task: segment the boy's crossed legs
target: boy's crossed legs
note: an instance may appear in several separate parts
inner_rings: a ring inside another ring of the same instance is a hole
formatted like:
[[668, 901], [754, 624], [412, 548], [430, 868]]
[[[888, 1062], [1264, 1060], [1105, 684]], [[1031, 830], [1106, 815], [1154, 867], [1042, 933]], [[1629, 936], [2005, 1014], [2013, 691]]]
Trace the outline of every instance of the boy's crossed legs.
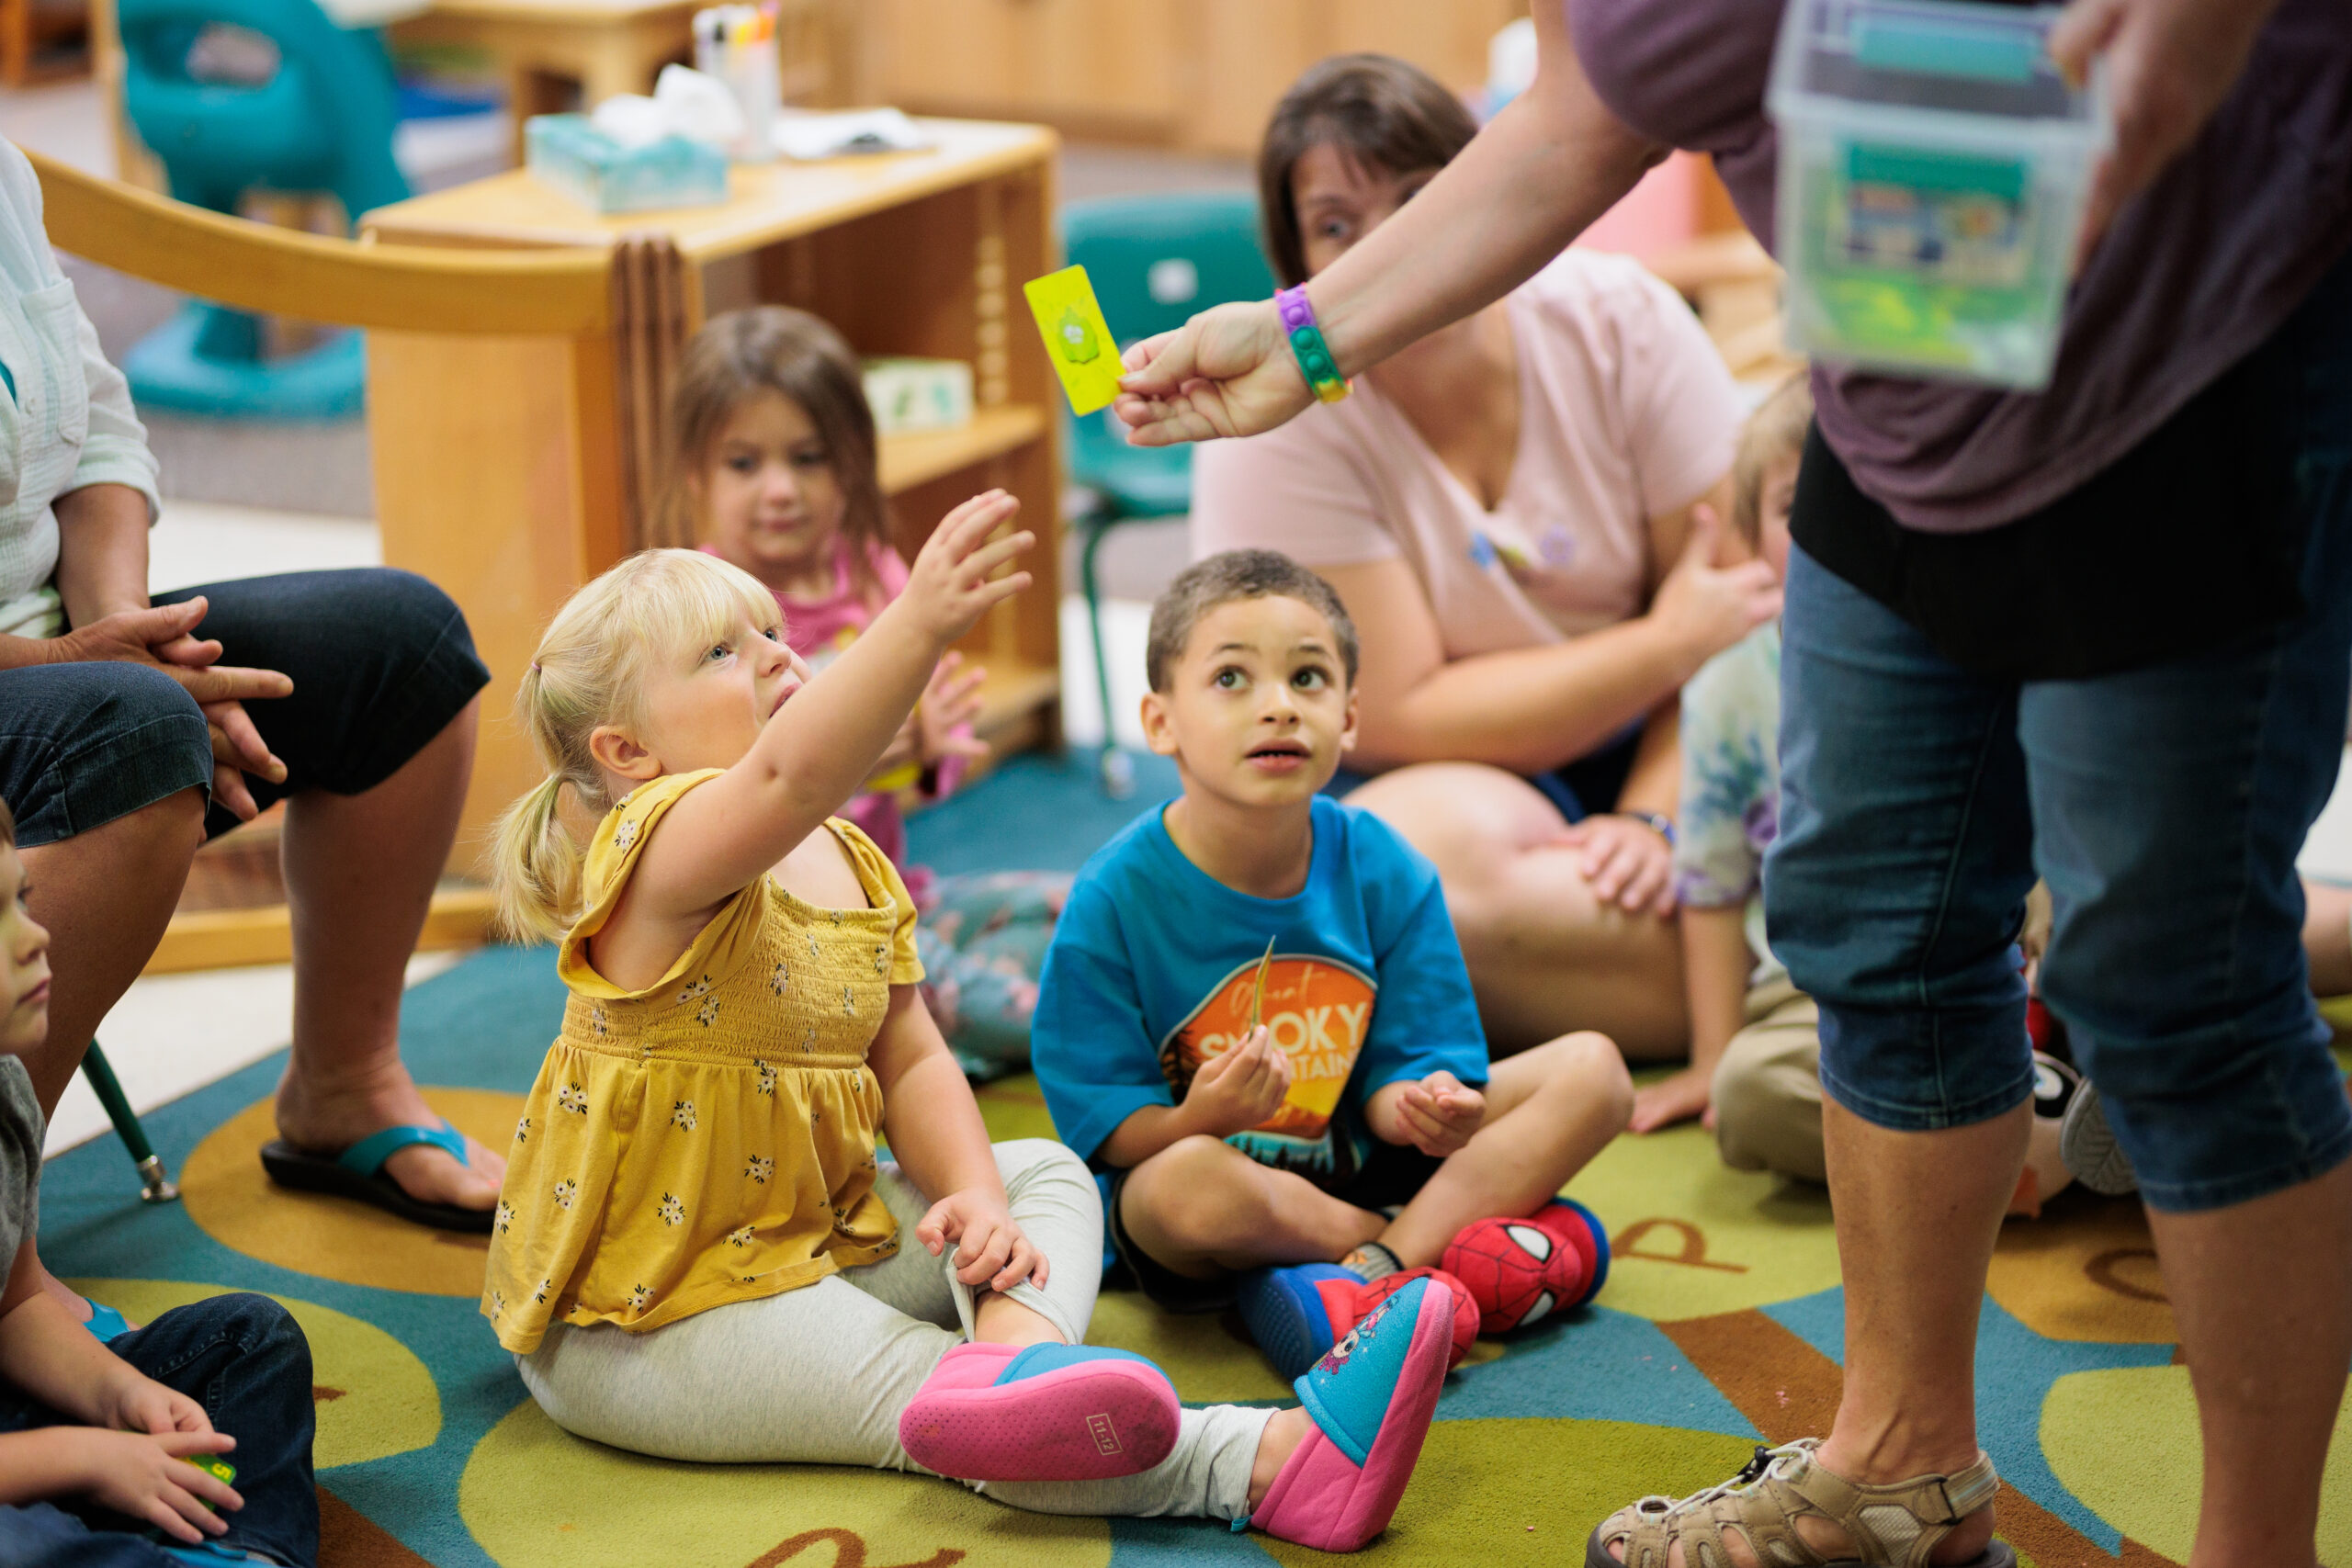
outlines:
[[[1129, 1170], [1115, 1195], [1126, 1248], [1173, 1279], [1166, 1305], [1222, 1306], [1226, 1277], [1271, 1265], [1333, 1264], [1376, 1242], [1407, 1271], [1435, 1266], [1464, 1230], [1484, 1219], [1534, 1214], [1627, 1123], [1634, 1092], [1622, 1058], [1606, 1036], [1583, 1032], [1493, 1063], [1483, 1121], [1463, 1146], [1442, 1160], [1410, 1145], [1376, 1148], [1367, 1172], [1344, 1197], [1327, 1192], [1301, 1175], [1269, 1168], [1224, 1141], [1199, 1134], [1182, 1139]], [[1407, 1198], [1393, 1219], [1374, 1206]], [[1182, 1290], [1182, 1281], [1199, 1281], [1198, 1293]], [[1333, 1324], [1333, 1338], [1351, 1325]]]

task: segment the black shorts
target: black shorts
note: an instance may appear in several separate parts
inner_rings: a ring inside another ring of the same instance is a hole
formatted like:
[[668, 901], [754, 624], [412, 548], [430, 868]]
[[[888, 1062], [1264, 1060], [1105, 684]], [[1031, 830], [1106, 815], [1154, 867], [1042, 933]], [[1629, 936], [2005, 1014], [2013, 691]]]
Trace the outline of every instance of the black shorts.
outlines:
[[[223, 664], [277, 670], [295, 682], [291, 696], [248, 705], [254, 728], [288, 771], [284, 784], [245, 779], [259, 807], [309, 788], [353, 795], [382, 783], [444, 729], [490, 680], [460, 611], [442, 591], [414, 574], [386, 569], [279, 574], [157, 594], [156, 604], [173, 604], [202, 593], [210, 604], [195, 636], [221, 641]], [[209, 789], [213, 763], [206, 720], [183, 686], [156, 670], [123, 662], [42, 665], [0, 672], [0, 794], [16, 816], [20, 844], [30, 847], [71, 838], [191, 787]], [[214, 802], [206, 817], [208, 837], [238, 825], [234, 814]]]
[[[1233, 1304], [1236, 1295], [1231, 1274], [1204, 1280], [1175, 1274], [1141, 1250], [1127, 1232], [1123, 1216], [1124, 1190], [1131, 1170], [1121, 1170], [1114, 1178], [1105, 1212], [1114, 1255], [1137, 1288], [1157, 1305], [1175, 1313], [1217, 1313]], [[1359, 1208], [1377, 1212], [1409, 1202], [1444, 1162], [1410, 1145], [1392, 1145], [1374, 1140], [1361, 1167], [1343, 1187], [1332, 1190], [1332, 1195]]]

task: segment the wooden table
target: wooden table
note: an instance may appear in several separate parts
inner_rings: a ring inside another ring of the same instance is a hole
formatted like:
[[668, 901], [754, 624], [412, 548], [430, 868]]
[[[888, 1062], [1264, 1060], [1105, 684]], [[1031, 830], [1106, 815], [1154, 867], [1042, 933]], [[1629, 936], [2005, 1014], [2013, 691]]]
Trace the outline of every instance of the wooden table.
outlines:
[[910, 556], [944, 512], [970, 493], [1001, 485], [1023, 500], [1022, 522], [1042, 538], [1024, 564], [1037, 583], [979, 626], [962, 646], [989, 670], [981, 730], [1001, 749], [1058, 740], [1057, 384], [1018, 301], [1018, 285], [1059, 265], [1052, 216], [1055, 133], [1036, 126], [932, 119], [934, 151], [735, 169], [723, 206], [601, 219], [518, 171], [406, 201], [366, 216], [363, 231], [385, 243], [465, 247], [597, 246], [614, 254], [614, 340], [610, 355], [584, 354], [556, 341], [373, 332], [368, 339], [368, 394], [378, 508], [386, 561], [432, 577], [463, 605], [492, 676], [465, 826], [475, 832], [541, 775], [508, 705], [548, 613], [570, 589], [634, 548], [666, 543], [653, 505], [661, 400], [681, 344], [710, 314], [757, 302], [792, 303], [824, 316], [863, 354], [956, 357], [974, 364], [977, 418], [964, 430], [884, 439], [880, 467], [901, 549]]
[[[506, 79], [514, 127], [514, 162], [523, 162], [522, 124], [529, 116], [592, 107], [618, 93], [650, 94], [663, 64], [692, 62], [691, 16], [717, 0], [432, 0], [421, 14], [394, 23], [390, 30], [396, 43], [470, 48], [493, 55]], [[855, 43], [833, 0], [778, 0], [779, 85], [785, 102], [808, 105], [834, 103], [838, 78], [849, 69], [842, 55]]]
[[399, 43], [478, 49], [495, 57], [507, 81], [519, 164], [523, 121], [531, 115], [564, 111], [622, 93], [649, 94], [662, 64], [692, 62], [691, 16], [704, 0], [432, 0], [430, 10], [392, 25], [391, 37]]

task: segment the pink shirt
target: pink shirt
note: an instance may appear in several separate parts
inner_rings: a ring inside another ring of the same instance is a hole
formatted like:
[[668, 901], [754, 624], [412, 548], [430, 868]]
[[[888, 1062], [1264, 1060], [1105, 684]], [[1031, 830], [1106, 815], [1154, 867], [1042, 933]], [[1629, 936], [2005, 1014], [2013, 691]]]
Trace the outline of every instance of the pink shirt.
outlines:
[[[821, 671], [863, 633], [882, 607], [904, 591], [910, 572], [896, 550], [887, 546], [876, 547], [869, 558], [881, 591], [872, 601], [860, 592], [851, 575], [849, 552], [845, 539], [836, 549], [833, 592], [824, 600], [806, 602], [775, 594], [785, 618], [786, 644], [816, 671]], [[892, 860], [920, 903], [925, 901], [929, 875], [905, 863], [905, 823], [895, 798], [888, 793], [869, 793], [854, 797], [838, 814], [862, 829]], [[962, 757], [941, 760], [922, 786], [926, 798], [942, 799], [954, 791], [966, 767]], [[713, 547], [705, 545], [705, 553], [719, 554]]]
[[1317, 406], [1276, 430], [1243, 440], [1209, 442], [1195, 448], [1192, 540], [1196, 557], [1243, 546], [1278, 549], [1314, 568], [1403, 558], [1425, 589], [1449, 660], [1561, 641], [1643, 614], [1651, 570], [1648, 519], [1697, 500], [1728, 470], [1744, 412], [1738, 392], [1712, 343], [1680, 297], [1630, 258], [1569, 250], [1508, 298], [1521, 391], [1519, 447], [1500, 502], [1489, 513], [1366, 378], [1343, 402]]

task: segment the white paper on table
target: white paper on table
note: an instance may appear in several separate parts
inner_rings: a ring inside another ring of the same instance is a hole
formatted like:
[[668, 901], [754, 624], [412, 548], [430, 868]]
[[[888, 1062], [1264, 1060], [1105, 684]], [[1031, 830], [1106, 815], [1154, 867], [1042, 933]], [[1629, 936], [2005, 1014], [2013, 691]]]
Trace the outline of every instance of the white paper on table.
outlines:
[[345, 29], [368, 29], [378, 28], [421, 15], [430, 8], [431, 0], [320, 0], [320, 7], [334, 24]]
[[773, 128], [773, 141], [779, 153], [797, 160], [820, 160], [853, 153], [922, 150], [934, 145], [933, 139], [899, 108], [886, 108], [837, 112], [782, 109]]

